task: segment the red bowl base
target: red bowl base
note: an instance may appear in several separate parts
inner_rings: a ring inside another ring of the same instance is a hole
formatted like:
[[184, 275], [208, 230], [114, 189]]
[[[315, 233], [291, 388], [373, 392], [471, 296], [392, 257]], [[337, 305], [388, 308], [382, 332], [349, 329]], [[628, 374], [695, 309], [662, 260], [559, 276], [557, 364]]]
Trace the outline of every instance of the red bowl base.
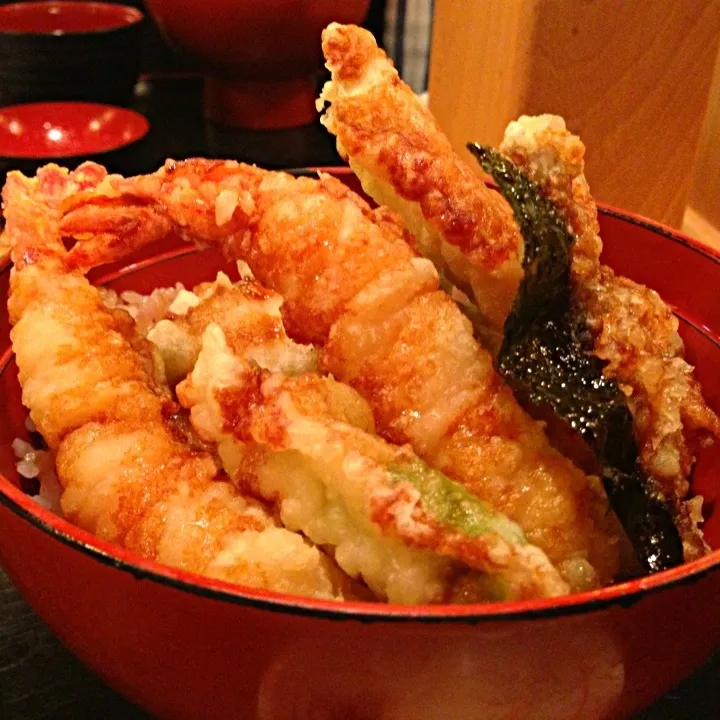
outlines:
[[218, 124], [234, 127], [258, 130], [266, 130], [290, 128], [310, 124], [316, 119], [317, 113], [315, 106], [316, 86], [313, 76], [309, 76], [292, 80], [227, 82], [209, 77], [205, 77], [204, 94], [204, 114], [207, 119]]

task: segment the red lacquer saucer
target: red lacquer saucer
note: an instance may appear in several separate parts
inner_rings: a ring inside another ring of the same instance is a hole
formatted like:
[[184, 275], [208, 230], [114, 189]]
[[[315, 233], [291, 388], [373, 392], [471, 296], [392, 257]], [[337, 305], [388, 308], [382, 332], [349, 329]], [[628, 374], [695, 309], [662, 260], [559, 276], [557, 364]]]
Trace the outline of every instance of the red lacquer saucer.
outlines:
[[146, 118], [137, 112], [108, 105], [80, 102], [41, 102], [0, 108], [0, 157], [13, 158], [65, 158], [95, 155], [123, 147], [137, 141], [147, 134], [150, 126]]

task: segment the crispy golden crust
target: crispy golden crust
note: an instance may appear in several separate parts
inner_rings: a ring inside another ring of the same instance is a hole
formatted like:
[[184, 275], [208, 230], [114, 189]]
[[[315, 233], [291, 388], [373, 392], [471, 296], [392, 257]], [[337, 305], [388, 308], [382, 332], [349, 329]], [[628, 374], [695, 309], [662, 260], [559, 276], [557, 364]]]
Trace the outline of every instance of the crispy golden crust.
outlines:
[[[323, 124], [337, 137], [339, 151], [347, 158], [369, 194], [379, 203], [388, 205], [400, 213], [417, 238], [422, 251], [459, 285], [473, 290], [481, 309], [495, 325], [501, 325], [510, 308], [521, 278], [522, 241], [509, 208], [500, 195], [492, 191], [458, 158], [430, 112], [401, 80], [390, 61], [369, 32], [357, 27], [332, 24], [323, 33], [323, 50], [332, 78], [323, 91], [319, 104], [330, 103], [322, 119]], [[471, 262], [461, 263], [456, 261], [457, 249]]]
[[[253, 368], [232, 352], [218, 325], [210, 326], [203, 337], [203, 348], [193, 373], [180, 387], [179, 396], [190, 409], [199, 433], [218, 442], [232, 478], [277, 505], [279, 514], [290, 527], [300, 530], [313, 540], [333, 548], [336, 559], [352, 576], [360, 576], [383, 598], [402, 603], [464, 600], [469, 587], [475, 585], [477, 598], [487, 600], [494, 596], [482, 591], [488, 582], [502, 585], [501, 597], [517, 599], [564, 594], [569, 590], [543, 552], [525, 543], [519, 528], [505, 519], [485, 516], [492, 529], [471, 536], [455, 525], [441, 522], [428, 509], [423, 496], [402, 468], [412, 466], [415, 473], [431, 473], [407, 447], [392, 446], [355, 425], [355, 419], [369, 410], [365, 402], [347, 386], [311, 373], [291, 378]], [[471, 515], [479, 510], [480, 504], [466, 510]], [[455, 588], [457, 578], [463, 578], [460, 590]]]
[[[337, 568], [301, 537], [279, 527], [264, 505], [244, 497], [219, 477], [213, 458], [182, 441], [176, 422], [168, 420], [178, 408], [157, 386], [145, 342], [133, 337], [128, 314], [104, 307], [100, 293], [74, 267], [59, 233], [60, 205], [69, 192], [80, 189], [88, 172], [102, 169], [91, 166], [71, 175], [52, 166], [41, 171], [34, 181], [12, 173], [4, 190], [7, 241], [14, 262], [9, 303], [14, 326], [11, 333], [24, 399], [35, 425], [56, 453], [58, 477], [63, 488], [61, 503], [65, 517], [100, 537], [176, 567], [253, 586], [324, 597], [335, 597]], [[278, 552], [294, 559], [291, 564], [275, 562]]]
[[679, 322], [655, 291], [616, 275], [609, 268], [600, 264], [601, 243], [596, 207], [584, 175], [584, 147], [580, 139], [567, 131], [561, 118], [547, 115], [534, 118], [524, 117], [509, 126], [501, 147], [502, 152], [537, 183], [563, 214], [577, 239], [573, 248], [572, 273], [574, 298], [594, 336], [594, 352], [608, 363], [603, 373], [619, 382], [626, 392], [639, 444], [643, 468], [673, 502], [677, 522], [684, 544], [686, 561], [705, 553], [705, 546], [696, 524], [697, 514], [694, 504], [684, 502], [689, 490], [688, 478], [697, 452], [714, 437], [720, 437], [720, 420], [704, 401], [691, 367], [683, 360], [684, 348], [677, 331]]
[[430, 463], [515, 520], [524, 530], [530, 542], [542, 548], [567, 576], [573, 573], [574, 560], [588, 559], [602, 582], [608, 582], [616, 570], [616, 549], [612, 526], [605, 521], [606, 506], [601, 489], [550, 446], [540, 426], [521, 410], [506, 384], [494, 373], [488, 353], [478, 351], [469, 323], [446, 294], [437, 291], [420, 294], [396, 311], [377, 316], [371, 308], [355, 306], [335, 323], [322, 357], [323, 367], [356, 388], [372, 405], [379, 430], [395, 443], [409, 443]]
[[[284, 299], [283, 318], [290, 336], [303, 342], [322, 342], [346, 302], [388, 264], [402, 264], [414, 255], [407, 232], [397, 218], [383, 209], [374, 210], [337, 179], [327, 176], [314, 180], [267, 172], [239, 163], [194, 159], [168, 164], [156, 174], [127, 179], [112, 175], [93, 193], [81, 193], [65, 201], [62, 231], [79, 241], [71, 253], [82, 259], [85, 245], [94, 253], [107, 251], [102, 260], [117, 258], [116, 248], [125, 253], [173, 231], [191, 241], [222, 246], [231, 257], [245, 258], [261, 284], [280, 292]], [[220, 226], [216, 219], [216, 206], [221, 196], [235, 198], [234, 213]], [[356, 257], [356, 247], [372, 246], [378, 258], [373, 264]], [[251, 237], [263, 237], [261, 250]], [[371, 237], [362, 236], [367, 229]]]
[[216, 322], [220, 325], [231, 348], [240, 355], [250, 345], [269, 343], [286, 337], [280, 316], [275, 317], [264, 313], [247, 313], [246, 306], [253, 301], [262, 302], [270, 299], [274, 295], [267, 292], [258, 284], [252, 281], [246, 281], [232, 286], [214, 288], [211, 296], [203, 300], [198, 306], [191, 308], [185, 315], [174, 320], [178, 326], [199, 340], [209, 323]]
[[[422, 251], [463, 290], [468, 289], [492, 326], [501, 328], [521, 276], [518, 232], [505, 205], [459, 162], [428, 110], [403, 82], [369, 33], [356, 27], [333, 24], [323, 33], [323, 48], [332, 79], [323, 90], [318, 107], [331, 103], [321, 122], [337, 137], [339, 150], [348, 158], [369, 194], [399, 211], [417, 237]], [[572, 270], [575, 298], [595, 336], [595, 353], [609, 362], [605, 373], [627, 388], [644, 469], [674, 501], [688, 560], [702, 553], [704, 545], [693, 521], [691, 508], [681, 502], [688, 492], [687, 478], [698, 450], [720, 431], [718, 419], [705, 403], [689, 366], [682, 360], [682, 344], [677, 334], [677, 321], [655, 292], [615, 275], [598, 261], [602, 249], [595, 205], [584, 175], [584, 145], [566, 131], [561, 119], [547, 116], [523, 119], [509, 127], [501, 150], [517, 165], [542, 185], [545, 193], [564, 213], [578, 240], [573, 249]], [[504, 281], [497, 285], [500, 270]]]
[[[327, 177], [316, 180], [260, 171], [234, 162], [190, 160], [141, 178], [114, 179], [107, 192], [101, 187], [67, 203], [63, 229], [97, 246], [101, 236], [113, 243], [113, 231], [102, 214], [110, 201], [120, 231], [136, 222], [135, 240], [150, 242], [162, 226], [196, 242], [220, 245], [228, 255], [246, 261], [261, 283], [284, 296], [282, 312], [290, 338], [323, 345], [322, 367], [355, 387], [372, 405], [379, 433], [393, 442], [409, 442], [421, 457], [451, 469], [450, 475], [482, 497], [489, 494], [499, 510], [517, 517], [531, 542], [544, 542], [552, 561], [563, 567], [585, 567], [574, 588], [611, 581], [617, 554], [614, 531], [605, 526], [606, 503], [583, 474], [550, 447], [541, 429], [524, 414], [493, 370], [491, 357], [475, 342], [470, 325], [453, 302], [438, 289], [438, 277], [429, 261], [416, 257], [396, 216], [386, 210], [372, 210], [338, 181]], [[246, 198], [217, 224], [217, 204], [229, 195]], [[463, 428], [463, 448], [453, 440], [458, 428]], [[502, 414], [514, 418], [512, 423], [493, 424]], [[496, 413], [474, 411], [492, 404]], [[152, 219], [144, 229], [140, 224], [149, 212]], [[484, 469], [485, 457], [507, 460], [492, 462]], [[116, 198], [121, 196], [125, 211], [121, 213]], [[460, 453], [464, 461], [452, 461]]]

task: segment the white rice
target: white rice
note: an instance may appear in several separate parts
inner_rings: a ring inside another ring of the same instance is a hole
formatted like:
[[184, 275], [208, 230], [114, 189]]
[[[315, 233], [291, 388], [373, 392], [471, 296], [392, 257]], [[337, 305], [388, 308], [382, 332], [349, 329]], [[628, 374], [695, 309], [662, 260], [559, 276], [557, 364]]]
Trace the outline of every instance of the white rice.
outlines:
[[[55, 470], [55, 464], [53, 454], [49, 451], [36, 449], [28, 442], [20, 438], [16, 438], [11, 445], [18, 460], [16, 466], [19, 474], [25, 478], [37, 478], [40, 484], [39, 494], [31, 496], [39, 505], [61, 516], [60, 500], [62, 492]], [[34, 428], [32, 422], [29, 418], [25, 425]]]
[[113, 309], [117, 308], [127, 311], [135, 321], [138, 334], [145, 338], [150, 328], [166, 316], [171, 305], [180, 292], [185, 290], [184, 286], [178, 282], [174, 287], [164, 288], [157, 288], [147, 295], [143, 295], [133, 291], [126, 291], [120, 294], [113, 290], [103, 287], [99, 288], [104, 304], [109, 308]]

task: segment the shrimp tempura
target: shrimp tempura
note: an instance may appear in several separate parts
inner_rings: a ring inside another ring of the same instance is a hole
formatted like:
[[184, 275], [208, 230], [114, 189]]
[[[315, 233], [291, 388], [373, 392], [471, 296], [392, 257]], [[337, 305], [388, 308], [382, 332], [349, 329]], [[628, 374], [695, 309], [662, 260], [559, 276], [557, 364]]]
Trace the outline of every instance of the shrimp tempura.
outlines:
[[[516, 225], [499, 194], [492, 191], [457, 156], [428, 109], [401, 79], [370, 33], [358, 27], [332, 24], [323, 32], [323, 49], [331, 77], [317, 102], [320, 108], [329, 103], [321, 122], [336, 136], [339, 152], [346, 157], [372, 198], [398, 210], [417, 238], [421, 249], [458, 288], [464, 290], [482, 311], [477, 324], [488, 344], [495, 350], [518, 285], [504, 284], [503, 302], [497, 305], [493, 281], [501, 267], [505, 278], [522, 277], [522, 249], [515, 250], [509, 239], [520, 242]], [[596, 207], [584, 175], [584, 145], [568, 132], [561, 118], [549, 115], [534, 118], [524, 117], [508, 126], [500, 151], [537, 184], [562, 215], [577, 239], [572, 248], [573, 301], [593, 338], [595, 355], [608, 363], [603, 373], [625, 388], [639, 446], [642, 469], [670, 503], [688, 561], [706, 552], [697, 524], [701, 517], [701, 499], [685, 500], [689, 491], [688, 478], [697, 452], [720, 433], [720, 421], [705, 402], [691, 368], [685, 361], [676, 318], [655, 292], [615, 274], [600, 262], [601, 244]], [[497, 265], [498, 247], [506, 249], [503, 265]]]
[[177, 409], [153, 376], [147, 342], [137, 339], [129, 314], [105, 308], [100, 293], [77, 271], [70, 270], [58, 226], [60, 200], [74, 188], [91, 185], [103, 175], [90, 165], [72, 174], [50, 165], [31, 180], [10, 172], [3, 194], [7, 224], [3, 239], [10, 245], [14, 264], [8, 306], [14, 327], [11, 333], [25, 403], [37, 428], [57, 456], [57, 473], [63, 492], [60, 505], [68, 520], [104, 539], [171, 566], [249, 586], [323, 598], [339, 597], [345, 579], [333, 563], [300, 536], [279, 526], [263, 504], [242, 496], [229, 482], [223, 482], [210, 455], [194, 451], [173, 433], [169, 418]]
[[280, 315], [281, 297], [261, 287], [247, 274], [235, 285], [221, 272], [215, 282], [178, 295], [164, 318], [147, 335], [159, 347], [167, 368], [184, 365], [190, 348], [200, 347], [189, 376], [176, 387], [179, 400], [191, 411], [191, 422], [203, 440], [214, 445], [227, 473], [239, 486], [275, 505], [286, 528], [302, 531], [309, 539], [332, 551], [337, 564], [351, 576], [361, 578], [380, 598], [403, 604], [505, 600], [565, 594], [568, 588], [542, 551], [528, 544], [520, 528], [438, 472], [430, 469], [407, 447], [396, 447], [374, 436], [374, 420], [369, 406], [351, 387], [313, 372], [311, 348], [293, 343], [285, 334]]
[[566, 594], [569, 589], [544, 554], [526, 541], [519, 527], [420, 461], [409, 448], [391, 445], [373, 435], [370, 409], [351, 388], [332, 379], [309, 374], [292, 377], [255, 368], [232, 353], [219, 326], [212, 322], [203, 333], [202, 351], [190, 377], [177, 388], [180, 400], [192, 410], [192, 422], [204, 439], [216, 442], [226, 470], [241, 486], [276, 504], [285, 527], [303, 532], [310, 539], [332, 550], [336, 562], [352, 577], [362, 578], [381, 599], [406, 604], [522, 599]]

